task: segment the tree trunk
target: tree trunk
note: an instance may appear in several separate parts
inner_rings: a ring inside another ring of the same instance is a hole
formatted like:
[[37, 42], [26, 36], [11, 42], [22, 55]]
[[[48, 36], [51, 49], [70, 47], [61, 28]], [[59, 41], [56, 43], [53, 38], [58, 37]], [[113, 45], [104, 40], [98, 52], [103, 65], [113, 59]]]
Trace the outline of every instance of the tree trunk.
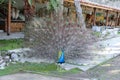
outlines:
[[31, 20], [35, 15], [35, 1], [33, 0], [33, 2], [31, 6], [28, 2], [28, 0], [24, 0], [24, 9], [25, 21]]
[[28, 2], [28, 0], [24, 0], [24, 8], [25, 22], [25, 26], [24, 30], [25, 38], [24, 38], [26, 43], [27, 41], [29, 44], [29, 42], [31, 38], [31, 33], [30, 31], [31, 27], [30, 29], [30, 24], [33, 19], [35, 15], [35, 4], [34, 0], [33, 1], [32, 5], [31, 6]]
[[57, 12], [58, 10], [57, 14], [60, 19], [63, 19], [63, 4], [64, 0], [56, 0], [59, 2], [59, 6]]
[[86, 30], [86, 27], [83, 14], [82, 13], [82, 9], [80, 4], [80, 0], [74, 0], [74, 2], [75, 6], [78, 19], [79, 23], [79, 25], [80, 25], [82, 30]]

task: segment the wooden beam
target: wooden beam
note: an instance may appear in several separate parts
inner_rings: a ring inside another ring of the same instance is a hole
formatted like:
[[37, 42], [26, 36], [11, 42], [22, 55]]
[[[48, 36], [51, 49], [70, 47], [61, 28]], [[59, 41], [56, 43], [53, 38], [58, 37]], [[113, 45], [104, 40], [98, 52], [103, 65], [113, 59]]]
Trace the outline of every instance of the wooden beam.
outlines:
[[70, 8], [68, 8], [67, 11], [67, 16], [69, 16], [70, 10]]
[[10, 31], [11, 19], [11, 0], [9, 0], [8, 5], [8, 10], [7, 23], [7, 35], [10, 35]]
[[[84, 0], [80, 0], [81, 5], [83, 6], [87, 6], [93, 8], [102, 9], [103, 10], [116, 11], [120, 12], [120, 9], [114, 8], [115, 7], [110, 7], [105, 5], [95, 4], [96, 3], [87, 2]], [[64, 2], [74, 3], [74, 0], [64, 0]]]
[[93, 26], [97, 25], [96, 24], [96, 8], [94, 8], [93, 11], [93, 17], [94, 15], [93, 22]]
[[108, 26], [109, 15], [109, 11], [107, 9], [106, 14], [106, 26]]
[[119, 24], [120, 22], [120, 14], [118, 14], [118, 26], [120, 26]]
[[119, 17], [119, 13], [117, 11], [116, 21], [115, 26], [118, 26]]

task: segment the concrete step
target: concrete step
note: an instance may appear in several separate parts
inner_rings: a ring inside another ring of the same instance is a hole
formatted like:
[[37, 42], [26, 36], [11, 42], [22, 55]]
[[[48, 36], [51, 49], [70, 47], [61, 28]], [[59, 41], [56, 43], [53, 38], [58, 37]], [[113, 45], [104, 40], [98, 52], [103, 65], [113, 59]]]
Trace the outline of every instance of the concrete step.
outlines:
[[5, 31], [1, 30], [0, 29], [0, 33], [3, 33]]
[[9, 39], [13, 39], [24, 38], [24, 33], [21, 32], [11, 33], [8, 37], [7, 33], [1, 32], [0, 35], [0, 40], [4, 40], [4, 39], [8, 40]]

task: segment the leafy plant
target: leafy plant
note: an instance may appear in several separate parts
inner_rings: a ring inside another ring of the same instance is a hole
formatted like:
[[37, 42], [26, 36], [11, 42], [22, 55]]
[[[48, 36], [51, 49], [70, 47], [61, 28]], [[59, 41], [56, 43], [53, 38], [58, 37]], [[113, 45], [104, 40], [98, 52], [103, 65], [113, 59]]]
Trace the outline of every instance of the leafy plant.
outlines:
[[0, 4], [1, 4], [6, 0], [0, 0]]
[[32, 7], [33, 0], [28, 0], [28, 2]]
[[55, 10], [57, 13], [57, 8], [59, 5], [59, 4], [58, 0], [50, 0], [50, 1], [47, 7], [49, 11], [50, 10]]
[[[7, 4], [9, 0], [0, 0], [0, 4]], [[12, 5], [16, 3], [16, 1], [14, 0], [10, 0], [12, 1]]]
[[93, 32], [93, 35], [97, 36], [99, 38], [101, 35], [101, 33], [99, 32]]
[[120, 31], [118, 31], [119, 36], [120, 35]]

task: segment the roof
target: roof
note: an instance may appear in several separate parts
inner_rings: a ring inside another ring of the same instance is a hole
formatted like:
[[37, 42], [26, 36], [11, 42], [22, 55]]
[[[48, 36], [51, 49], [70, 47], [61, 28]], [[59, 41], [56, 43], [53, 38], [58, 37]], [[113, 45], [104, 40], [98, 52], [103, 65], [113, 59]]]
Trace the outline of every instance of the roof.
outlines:
[[[87, 2], [83, 0], [80, 0], [81, 5], [93, 8], [96, 8], [106, 10], [118, 12], [120, 12], [120, 9], [112, 7], [106, 5], [102, 5], [97, 3], [91, 2]], [[74, 0], [63, 0], [66, 2], [74, 3]]]

